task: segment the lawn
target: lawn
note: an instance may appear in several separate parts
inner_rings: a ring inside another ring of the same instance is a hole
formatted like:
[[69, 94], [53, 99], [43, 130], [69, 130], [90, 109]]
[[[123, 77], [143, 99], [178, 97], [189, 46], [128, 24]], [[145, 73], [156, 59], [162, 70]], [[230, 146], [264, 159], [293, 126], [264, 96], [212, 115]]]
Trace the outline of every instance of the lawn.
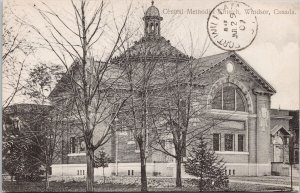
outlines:
[[[269, 176], [251, 177], [236, 177], [230, 176], [230, 179], [234, 180], [247, 181], [259, 182], [266, 183], [279, 184], [290, 185], [291, 181], [290, 177], [288, 176]], [[299, 178], [297, 177], [293, 177], [293, 185], [295, 186], [299, 186]]]
[[[8, 192], [41, 192], [45, 191], [44, 187], [45, 187], [43, 182], [24, 182], [16, 183], [18, 182], [3, 181], [3, 191]], [[283, 187], [275, 187], [271, 186], [247, 184], [239, 183], [230, 183], [229, 190], [226, 191], [246, 191], [259, 192], [263, 191], [267, 192], [282, 191], [289, 191], [289, 188]], [[50, 189], [46, 192], [85, 192], [85, 182], [50, 182]], [[132, 185], [108, 184], [95, 184], [95, 192], [136, 192], [140, 191], [140, 186]], [[171, 191], [182, 192], [187, 191], [192, 192], [196, 192], [198, 189], [190, 187], [176, 188], [175, 187], [167, 188], [151, 187], [147, 190], [156, 192], [163, 191]]]

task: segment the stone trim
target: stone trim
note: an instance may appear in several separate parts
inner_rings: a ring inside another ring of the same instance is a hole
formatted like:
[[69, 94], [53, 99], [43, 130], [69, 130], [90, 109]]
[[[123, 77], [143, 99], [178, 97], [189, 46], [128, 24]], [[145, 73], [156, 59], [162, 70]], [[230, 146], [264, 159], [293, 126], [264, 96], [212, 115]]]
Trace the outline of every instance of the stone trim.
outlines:
[[68, 157], [77, 156], [86, 156], [86, 153], [84, 152], [82, 153], [70, 153], [67, 155]]
[[245, 155], [249, 155], [249, 152], [245, 152], [233, 151], [215, 151], [216, 154], [233, 154], [240, 155], [238, 154]]
[[213, 108], [211, 106], [213, 98], [213, 97], [216, 93], [219, 87], [226, 83], [230, 83], [235, 85], [239, 88], [240, 88], [243, 93], [247, 103], [247, 108], [248, 112], [252, 114], [254, 111], [252, 99], [248, 89], [247, 88], [243, 83], [235, 79], [231, 79], [226, 77], [222, 77], [224, 78], [221, 78], [214, 83], [210, 90], [207, 101], [207, 108], [209, 109]]

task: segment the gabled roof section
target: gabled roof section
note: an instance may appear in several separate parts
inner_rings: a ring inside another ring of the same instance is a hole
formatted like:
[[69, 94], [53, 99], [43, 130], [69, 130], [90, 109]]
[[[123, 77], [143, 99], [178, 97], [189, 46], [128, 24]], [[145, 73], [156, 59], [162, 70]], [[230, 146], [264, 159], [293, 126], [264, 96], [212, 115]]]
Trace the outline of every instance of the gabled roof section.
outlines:
[[280, 131], [285, 135], [291, 135], [293, 134], [281, 125], [277, 125], [275, 126], [274, 127], [271, 131], [271, 133], [273, 136], [279, 131]]
[[[77, 60], [72, 63], [72, 64], [69, 68], [58, 81], [54, 88], [49, 95], [48, 98], [50, 98], [54, 97], [61, 92], [71, 92], [72, 94], [72, 86], [71, 81], [76, 81], [76, 84], [80, 84], [80, 78], [78, 81], [77, 77], [80, 75], [76, 74], [80, 69], [80, 62]], [[104, 74], [102, 78], [103, 78], [104, 82], [102, 82], [102, 86], [106, 86], [105, 85], [106, 82], [110, 86], [109, 80], [115, 81], [116, 77], [118, 77], [121, 72], [122, 71], [116, 68], [110, 68], [110, 67], [103, 71], [100, 70], [100, 75], [102, 71]], [[99, 61], [97, 61], [93, 59], [88, 59], [87, 63], [87, 67], [92, 63], [95, 65], [107, 64], [107, 63]], [[90, 68], [89, 75], [94, 75], [94, 70]], [[64, 94], [67, 95], [66, 93]]]
[[252, 76], [255, 79], [271, 94], [277, 93], [276, 92], [276, 91], [265, 79], [248, 64], [242, 57], [235, 52], [233, 51], [229, 51], [231, 52], [226, 52], [219, 54], [205, 57], [197, 59], [193, 61], [199, 64], [201, 70], [200, 75], [207, 72], [208, 71], [217, 66], [223, 64], [226, 60], [231, 59], [242, 66], [245, 70], [249, 72]]
[[65, 91], [66, 87], [68, 84], [69, 78], [69, 74], [67, 73], [71, 73], [77, 70], [78, 68], [78, 62], [74, 61], [76, 62], [73, 62], [71, 66], [70, 66], [68, 71], [64, 73], [60, 80], [58, 80], [54, 88], [50, 93], [48, 97], [49, 98], [54, 97], [57, 93]]

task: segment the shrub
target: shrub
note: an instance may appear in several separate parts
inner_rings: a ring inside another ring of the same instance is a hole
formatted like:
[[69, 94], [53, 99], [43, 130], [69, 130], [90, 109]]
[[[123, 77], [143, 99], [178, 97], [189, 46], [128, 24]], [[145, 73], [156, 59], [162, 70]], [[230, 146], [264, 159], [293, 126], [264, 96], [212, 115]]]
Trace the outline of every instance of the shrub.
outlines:
[[202, 139], [200, 139], [199, 143], [191, 150], [191, 156], [187, 160], [185, 164], [185, 168], [187, 173], [197, 177], [199, 191], [206, 191], [223, 190], [228, 188], [228, 177], [225, 173], [225, 169], [224, 162], [218, 158], [215, 154], [215, 152], [208, 148], [207, 142]]

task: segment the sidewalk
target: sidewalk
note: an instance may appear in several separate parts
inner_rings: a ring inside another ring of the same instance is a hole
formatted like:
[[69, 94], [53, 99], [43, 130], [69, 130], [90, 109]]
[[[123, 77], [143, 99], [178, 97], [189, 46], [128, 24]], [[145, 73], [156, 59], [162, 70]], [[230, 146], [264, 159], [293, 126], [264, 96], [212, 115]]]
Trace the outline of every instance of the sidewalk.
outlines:
[[[249, 181], [235, 180], [229, 179], [229, 182], [242, 183], [250, 184], [263, 185], [273, 186], [286, 187], [290, 187], [290, 185], [282, 184], [275, 184], [271, 183], [257, 182]], [[299, 191], [299, 186], [293, 186], [293, 190], [298, 191]]]

